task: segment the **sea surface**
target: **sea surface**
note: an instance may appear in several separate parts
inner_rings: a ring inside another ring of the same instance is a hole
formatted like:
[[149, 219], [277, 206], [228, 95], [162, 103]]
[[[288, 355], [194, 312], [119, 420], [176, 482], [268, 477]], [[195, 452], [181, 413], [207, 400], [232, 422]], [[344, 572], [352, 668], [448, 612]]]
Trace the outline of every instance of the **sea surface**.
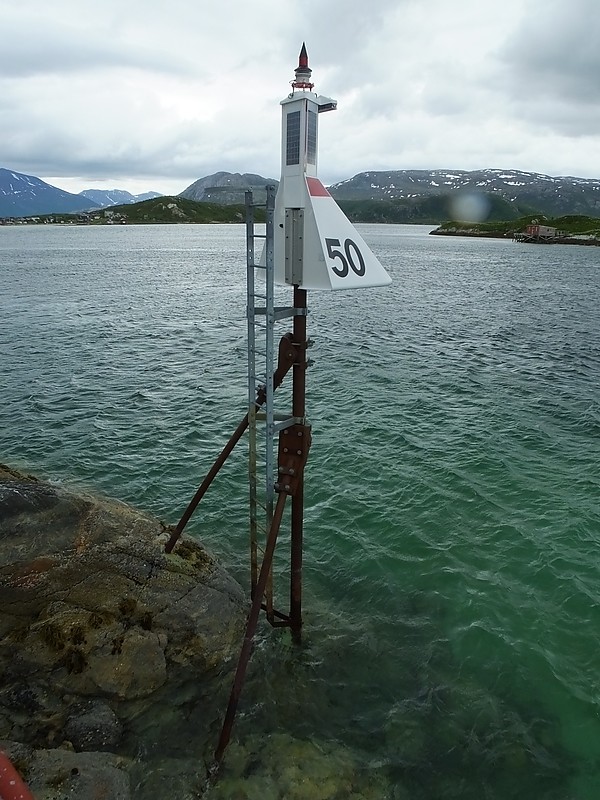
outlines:
[[[292, 646], [287, 632], [261, 624], [231, 748], [245, 764], [237, 789], [214, 797], [431, 799], [435, 798], [596, 800], [600, 792], [600, 249], [430, 236], [427, 227], [362, 225], [359, 230], [394, 279], [390, 287], [353, 292], [309, 292], [308, 334], [315, 340], [308, 378], [308, 409], [314, 433], [306, 481], [303, 645]], [[245, 233], [242, 225], [135, 227], [40, 226], [0, 227], [0, 461], [61, 483], [117, 497], [174, 524], [246, 409]], [[187, 527], [248, 587], [246, 444], [239, 444]], [[194, 714], [162, 735], [158, 722], [140, 746], [152, 771], [152, 755], [170, 748], [194, 755]], [[276, 599], [285, 607], [286, 535], [276, 561]], [[211, 722], [217, 737], [221, 719]]]

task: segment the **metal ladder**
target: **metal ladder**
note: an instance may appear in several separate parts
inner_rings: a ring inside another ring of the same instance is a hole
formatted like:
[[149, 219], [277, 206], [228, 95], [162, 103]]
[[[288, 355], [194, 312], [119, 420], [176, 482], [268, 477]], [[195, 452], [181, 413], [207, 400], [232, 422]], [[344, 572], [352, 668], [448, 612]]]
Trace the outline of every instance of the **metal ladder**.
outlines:
[[[274, 401], [276, 361], [275, 326], [278, 321], [295, 316], [296, 310], [293, 306], [276, 306], [274, 280], [274, 224], [275, 186], [266, 186], [266, 202], [254, 203], [252, 190], [245, 192], [247, 272], [248, 414], [249, 444], [249, 498], [251, 577], [251, 595], [253, 599], [257, 585], [259, 556], [264, 552], [263, 544], [271, 527], [274, 509], [276, 464], [275, 446], [280, 431], [294, 424], [295, 418], [289, 414], [276, 413]], [[271, 575], [267, 584], [264, 601], [267, 617], [272, 624], [276, 624], [275, 617], [285, 617], [273, 608], [273, 587]], [[255, 208], [266, 208], [265, 234], [255, 232]], [[264, 243], [264, 257], [257, 262], [256, 253], [257, 240]], [[264, 404], [256, 399], [264, 397]]]

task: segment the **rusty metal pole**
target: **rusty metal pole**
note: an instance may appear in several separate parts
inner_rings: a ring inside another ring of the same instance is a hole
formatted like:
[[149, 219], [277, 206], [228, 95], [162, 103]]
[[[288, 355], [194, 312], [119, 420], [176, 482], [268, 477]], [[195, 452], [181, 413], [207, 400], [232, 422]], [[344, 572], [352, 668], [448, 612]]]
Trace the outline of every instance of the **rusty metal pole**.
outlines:
[[[293, 641], [299, 645], [301, 639], [302, 617], [302, 580], [303, 546], [304, 488], [304, 478], [302, 472], [297, 489], [292, 498], [291, 521], [290, 599], [290, 628]], [[301, 312], [294, 316], [293, 331], [293, 340], [297, 349], [298, 357], [293, 369], [292, 415], [304, 425], [306, 411], [306, 374], [307, 322], [306, 318], [307, 308], [307, 291], [294, 284], [294, 307]]]
[[225, 750], [229, 741], [239, 700], [244, 683], [245, 676], [252, 649], [253, 639], [257, 625], [268, 577], [270, 573], [275, 547], [287, 497], [286, 492], [281, 492], [278, 497], [269, 534], [267, 540], [264, 556], [248, 620], [244, 639], [238, 662], [235, 677], [218, 744], [214, 756], [217, 766], [221, 761]]

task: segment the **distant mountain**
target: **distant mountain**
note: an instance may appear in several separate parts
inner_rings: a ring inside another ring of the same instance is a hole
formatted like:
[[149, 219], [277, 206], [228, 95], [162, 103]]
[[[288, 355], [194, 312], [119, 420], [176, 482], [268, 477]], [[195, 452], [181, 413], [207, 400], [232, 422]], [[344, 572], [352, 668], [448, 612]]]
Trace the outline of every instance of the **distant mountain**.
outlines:
[[[575, 177], [554, 177], [541, 174], [514, 170], [485, 169], [477, 171], [451, 170], [410, 170], [362, 172], [347, 180], [331, 185], [328, 189], [352, 221], [375, 222], [439, 223], [452, 219], [478, 222], [516, 219], [532, 212], [554, 217], [569, 215], [582, 215], [600, 218], [600, 180]], [[0, 168], [0, 218], [49, 214], [71, 213], [134, 203], [164, 197], [155, 191], [135, 196], [124, 190], [86, 190], [79, 194], [72, 194], [47, 184], [39, 178]], [[218, 172], [195, 181], [177, 196], [192, 201], [225, 205], [244, 204], [244, 191], [252, 188], [256, 201], [264, 200], [266, 184], [278, 185], [278, 181], [249, 173]]]
[[133, 195], [129, 192], [125, 190], [114, 189], [110, 190], [88, 189], [78, 193], [87, 198], [93, 202], [95, 207], [102, 207], [102, 208], [119, 205], [135, 203], [164, 196], [159, 192], [148, 192], [137, 195]]
[[486, 169], [478, 171], [448, 170], [420, 170], [372, 171], [360, 173], [352, 178], [332, 185], [329, 190], [336, 200], [344, 205], [346, 201], [387, 201], [396, 205], [403, 203], [415, 207], [423, 200], [431, 198], [487, 195], [489, 201], [502, 199], [509, 207], [513, 207], [515, 217], [532, 210], [553, 216], [572, 214], [600, 217], [600, 180], [574, 177], [556, 177], [515, 170]]
[[36, 177], [0, 168], [0, 218], [32, 216], [56, 213], [72, 213], [98, 207], [98, 204], [77, 194], [73, 194], [52, 186]]
[[271, 178], [265, 178], [259, 175], [246, 173], [217, 172], [196, 181], [179, 194], [179, 197], [200, 202], [210, 202], [225, 205], [244, 203], [244, 194], [246, 190], [252, 189], [255, 202], [262, 202], [265, 197], [265, 186], [270, 185], [278, 186], [278, 181]]

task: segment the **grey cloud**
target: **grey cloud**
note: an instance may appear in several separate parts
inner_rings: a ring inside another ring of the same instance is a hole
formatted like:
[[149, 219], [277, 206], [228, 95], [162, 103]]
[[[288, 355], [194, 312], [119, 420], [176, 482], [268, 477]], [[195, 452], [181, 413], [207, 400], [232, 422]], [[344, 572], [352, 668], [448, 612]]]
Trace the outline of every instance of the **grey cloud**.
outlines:
[[169, 53], [168, 58], [163, 57], [161, 52], [137, 42], [128, 43], [103, 35], [98, 31], [57, 23], [50, 28], [42, 23], [33, 21], [24, 31], [22, 24], [9, 20], [4, 20], [2, 34], [3, 42], [0, 51], [0, 72], [3, 78], [29, 77], [42, 74], [67, 74], [96, 69], [125, 68], [135, 68], [153, 72], [184, 73], [197, 72], [194, 63], [182, 54]]
[[[7, 140], [3, 149], [4, 166], [29, 174], [67, 177], [76, 175], [94, 180], [111, 180], [120, 175], [134, 175], [138, 178], [164, 179], [170, 181], [181, 179], [181, 191], [195, 179], [215, 171], [217, 164], [219, 169], [245, 172], [269, 159], [263, 144], [249, 143], [240, 132], [218, 136], [211, 126], [195, 123], [158, 134], [149, 133], [141, 139], [121, 141], [118, 146], [107, 147], [102, 137], [82, 139], [56, 128], [49, 122], [43, 129], [23, 125], [24, 135]], [[277, 153], [270, 170], [274, 176], [279, 172]]]
[[339, 60], [342, 53], [345, 60], [351, 61], [354, 49], [359, 49], [364, 40], [385, 25], [391, 14], [397, 12], [409, 0], [379, 0], [375, 2], [367, 3], [362, 0], [306, 0], [302, 5], [302, 12], [310, 19], [319, 21], [311, 28], [310, 35], [320, 44], [326, 42], [331, 59]]
[[557, 97], [555, 93], [542, 93], [537, 97], [531, 99], [528, 103], [524, 102], [520, 104], [521, 113], [537, 130], [545, 132], [551, 131], [557, 134], [571, 138], [595, 137], [600, 129], [600, 107], [594, 103], [577, 103], [573, 98], [565, 99]]
[[[496, 164], [552, 172], [553, 160], [574, 161], [568, 147], [587, 153], [588, 163], [597, 163], [597, 132], [600, 128], [600, 20], [594, 0], [503, 0], [502, 13], [493, 19], [488, 9], [497, 2], [430, 0], [308, 0], [296, 3], [273, 0], [213, 0], [202, 3], [174, 0], [168, 3], [108, 0], [85, 6], [78, 0], [0, 0], [0, 118], [2, 122], [2, 158], [5, 165], [26, 173], [114, 180], [115, 176], [169, 177], [187, 183], [214, 170], [255, 171], [277, 177], [279, 166], [279, 102], [292, 78], [302, 40], [306, 40], [317, 91], [337, 98], [340, 110], [322, 120], [320, 168], [323, 180], [348, 177], [349, 172], [380, 167], [485, 166]], [[591, 132], [590, 142], [564, 143]]]
[[139, 47], [125, 48], [109, 42], [87, 42], [75, 41], [71, 36], [55, 36], [51, 39], [30, 37], [25, 44], [14, 40], [5, 42], [0, 50], [0, 68], [3, 78], [24, 78], [43, 75], [78, 73], [96, 69], [120, 69], [127, 68], [142, 69], [147, 71], [180, 74], [194, 71], [192, 64], [181, 58], [172, 58], [162, 61], [155, 53]]
[[379, 0], [370, 3], [359, 0], [306, 0], [301, 5], [303, 18], [317, 21], [306, 34], [310, 37], [306, 42], [310, 59], [312, 51], [318, 58], [318, 66], [328, 70], [328, 81], [332, 90], [339, 91], [339, 87], [349, 81], [367, 81], [379, 75], [381, 71], [389, 71], [389, 65], [372, 60], [372, 52], [377, 46], [378, 39], [390, 24], [390, 17], [398, 13], [411, 0]]
[[598, 114], [592, 106], [600, 102], [600, 17], [597, 0], [581, 0], [568, 4], [554, 0], [537, 1], [528, 7], [528, 13], [522, 17], [513, 37], [498, 53], [504, 65], [508, 90], [523, 114], [532, 120], [551, 126], [556, 131], [571, 134], [577, 130], [581, 133], [596, 133], [598, 129]]

